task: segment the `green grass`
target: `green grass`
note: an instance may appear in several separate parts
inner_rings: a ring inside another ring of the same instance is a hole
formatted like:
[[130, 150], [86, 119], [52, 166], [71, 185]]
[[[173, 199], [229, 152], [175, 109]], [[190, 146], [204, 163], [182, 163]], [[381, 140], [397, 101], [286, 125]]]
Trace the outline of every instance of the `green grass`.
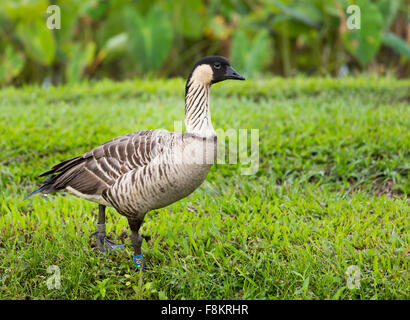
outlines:
[[[362, 77], [339, 80], [323, 78], [272, 79], [217, 84], [212, 91], [211, 106], [214, 128], [260, 129], [260, 162], [257, 175], [240, 175], [241, 164], [213, 166], [206, 182], [190, 196], [166, 208], [148, 213], [141, 233], [152, 235], [152, 240], [142, 245], [148, 268], [143, 272], [136, 271], [132, 264], [130, 249], [117, 254], [102, 255], [92, 248], [93, 241], [88, 238], [95, 228], [97, 211], [96, 205], [67, 195], [39, 196], [23, 201], [24, 196], [36, 186], [36, 176], [58, 162], [80, 154], [116, 136], [144, 129], [164, 128], [172, 131], [174, 120], [182, 120], [184, 115], [183, 100], [184, 84], [182, 80], [139, 80], [117, 83], [108, 81], [44, 89], [32, 86], [19, 89], [7, 88], [0, 90], [0, 189], [0, 299], [345, 299], [410, 299], [409, 272], [409, 166], [410, 134], [409, 81]], [[110, 238], [117, 240], [122, 231], [128, 229], [126, 220], [110, 208], [107, 226]], [[345, 271], [352, 265], [360, 267], [361, 281], [359, 289], [347, 289]], [[46, 284], [48, 278], [47, 267], [57, 265], [61, 271], [61, 288], [49, 290]]]

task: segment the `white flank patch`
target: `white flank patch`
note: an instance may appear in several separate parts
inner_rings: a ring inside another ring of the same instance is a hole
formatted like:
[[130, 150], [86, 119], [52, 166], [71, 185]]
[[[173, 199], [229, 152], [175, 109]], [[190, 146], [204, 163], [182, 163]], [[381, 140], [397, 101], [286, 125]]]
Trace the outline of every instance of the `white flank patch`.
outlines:
[[90, 201], [95, 202], [99, 204], [107, 206], [112, 206], [100, 195], [94, 195], [84, 194], [76, 190], [71, 187], [67, 187], [66, 190], [71, 194], [77, 197]]

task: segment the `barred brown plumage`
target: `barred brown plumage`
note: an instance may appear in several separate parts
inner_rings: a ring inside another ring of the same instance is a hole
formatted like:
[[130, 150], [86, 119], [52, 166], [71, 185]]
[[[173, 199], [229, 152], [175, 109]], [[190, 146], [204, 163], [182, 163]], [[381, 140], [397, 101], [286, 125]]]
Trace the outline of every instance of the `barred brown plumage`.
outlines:
[[65, 190], [76, 196], [99, 204], [99, 216], [96, 235], [98, 249], [104, 252], [104, 243], [113, 249], [116, 245], [105, 237], [105, 207], [109, 206], [114, 208], [121, 214], [127, 217], [132, 232], [131, 237], [135, 255], [140, 254], [142, 239], [138, 232], [145, 215], [148, 211], [166, 206], [192, 193], [205, 179], [216, 157], [217, 143], [216, 134], [211, 122], [209, 104], [210, 86], [214, 83], [228, 79], [244, 80], [230, 65], [226, 58], [217, 56], [204, 57], [196, 63], [187, 81], [185, 92], [185, 118], [186, 132], [182, 134], [159, 129], [135, 132], [118, 137], [107, 142], [80, 156], [61, 162], [40, 176], [49, 176], [42, 185], [28, 196], [38, 193], [48, 193]]

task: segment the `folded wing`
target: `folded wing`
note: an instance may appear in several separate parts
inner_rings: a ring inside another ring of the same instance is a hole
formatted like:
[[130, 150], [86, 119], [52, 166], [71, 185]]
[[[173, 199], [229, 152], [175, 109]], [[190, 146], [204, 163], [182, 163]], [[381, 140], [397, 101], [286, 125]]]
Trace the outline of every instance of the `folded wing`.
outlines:
[[40, 187], [27, 196], [27, 198], [37, 193], [50, 193], [69, 188], [79, 193], [87, 195], [100, 196], [104, 191], [114, 184], [117, 179], [124, 174], [132, 170], [146, 165], [159, 154], [165, 145], [166, 139], [163, 137], [170, 132], [163, 130], [148, 130], [129, 134], [113, 139], [94, 149], [82, 155], [62, 162], [56, 165], [50, 170], [39, 176], [48, 176]]

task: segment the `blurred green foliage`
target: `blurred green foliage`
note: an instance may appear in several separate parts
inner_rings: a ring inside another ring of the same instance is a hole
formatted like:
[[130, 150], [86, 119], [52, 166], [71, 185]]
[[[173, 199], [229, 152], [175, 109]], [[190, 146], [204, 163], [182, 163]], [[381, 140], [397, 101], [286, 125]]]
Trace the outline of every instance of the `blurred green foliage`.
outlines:
[[[407, 76], [409, 72], [410, 48], [409, 3], [401, 0], [253, 0], [175, 0], [171, 1], [159, 0], [56, 0], [2, 0], [0, 4], [0, 84], [47, 83], [75, 82], [89, 78], [105, 78], [121, 79], [144, 75], [167, 76], [186, 75], [194, 62], [201, 56], [215, 54], [229, 56], [236, 68], [249, 77], [272, 73], [290, 76], [299, 73], [322, 75], [326, 74], [337, 75], [343, 70], [354, 71], [372, 70], [382, 74], [392, 70], [399, 76]], [[345, 24], [349, 16], [345, 9], [352, 4], [359, 5], [361, 16], [361, 29], [349, 30]], [[53, 4], [58, 5], [61, 13], [61, 29], [48, 29], [46, 22], [53, 13], [47, 13], [47, 8]]]

